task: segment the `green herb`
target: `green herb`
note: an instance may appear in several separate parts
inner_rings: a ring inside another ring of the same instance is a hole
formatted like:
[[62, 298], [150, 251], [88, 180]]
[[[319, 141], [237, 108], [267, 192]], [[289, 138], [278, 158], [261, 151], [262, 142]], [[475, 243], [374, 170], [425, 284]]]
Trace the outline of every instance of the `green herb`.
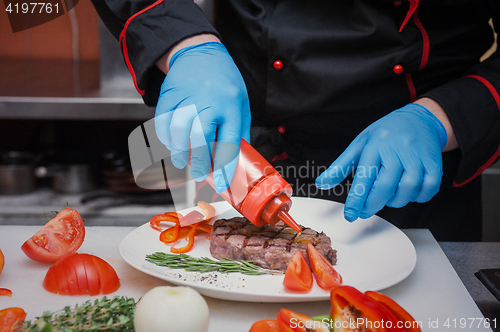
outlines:
[[205, 257], [199, 258], [195, 258], [185, 254], [170, 254], [162, 252], [157, 252], [146, 256], [146, 260], [160, 266], [166, 266], [175, 269], [183, 269], [187, 271], [210, 272], [215, 271], [225, 273], [239, 272], [248, 275], [273, 274], [281, 274], [284, 272], [281, 271], [265, 269], [253, 264], [253, 261], [236, 261], [231, 259], [225, 258], [222, 260], [215, 260]]
[[73, 332], [96, 331], [109, 331], [130, 332], [134, 332], [133, 317], [135, 306], [135, 301], [133, 298], [119, 297], [117, 296], [111, 299], [104, 297], [93, 302], [88, 301], [79, 306], [77, 304], [72, 310], [70, 306], [66, 306], [63, 310], [54, 313], [44, 312], [42, 316], [38, 318], [33, 322], [27, 320], [14, 331], [31, 332]]

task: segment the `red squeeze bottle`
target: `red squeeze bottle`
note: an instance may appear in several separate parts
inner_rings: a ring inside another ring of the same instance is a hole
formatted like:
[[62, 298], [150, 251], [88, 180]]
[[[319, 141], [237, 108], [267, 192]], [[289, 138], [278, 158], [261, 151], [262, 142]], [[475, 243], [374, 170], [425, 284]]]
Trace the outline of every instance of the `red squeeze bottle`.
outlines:
[[[220, 194], [229, 203], [240, 213], [254, 224], [258, 226], [263, 226], [267, 224], [275, 225], [280, 219], [297, 232], [302, 232], [301, 228], [288, 213], [292, 203], [290, 198], [292, 194], [292, 188], [289, 183], [285, 181], [275, 168], [245, 140], [241, 139], [239, 156], [234, 175], [229, 188]], [[214, 188], [213, 176], [211, 173], [207, 178], [207, 182]]]

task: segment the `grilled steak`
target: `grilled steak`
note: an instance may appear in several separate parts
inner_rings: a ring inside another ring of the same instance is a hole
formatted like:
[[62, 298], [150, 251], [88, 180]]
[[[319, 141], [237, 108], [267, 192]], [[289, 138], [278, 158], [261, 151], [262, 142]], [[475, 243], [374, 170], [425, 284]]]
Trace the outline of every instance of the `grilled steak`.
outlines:
[[331, 248], [331, 241], [329, 237], [323, 233], [319, 233], [309, 228], [302, 227], [302, 233], [297, 237], [297, 232], [282, 222], [281, 221], [274, 225], [268, 225], [260, 227], [254, 225], [247, 219], [243, 217], [236, 217], [229, 219], [220, 219], [215, 222], [210, 237], [210, 249], [212, 256], [218, 259], [228, 258], [239, 261], [244, 260], [252, 260], [254, 264], [258, 265], [264, 268], [285, 271], [289, 262], [295, 254], [297, 250], [301, 250], [308, 261], [307, 248], [307, 243], [311, 242], [328, 261], [335, 265], [337, 260], [336, 256], [337, 251]]

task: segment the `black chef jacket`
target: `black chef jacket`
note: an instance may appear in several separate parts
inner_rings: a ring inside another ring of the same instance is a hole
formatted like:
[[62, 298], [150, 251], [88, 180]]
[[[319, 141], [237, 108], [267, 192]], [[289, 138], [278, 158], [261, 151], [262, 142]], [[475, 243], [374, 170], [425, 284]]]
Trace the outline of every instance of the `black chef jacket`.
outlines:
[[[461, 148], [443, 155], [444, 173], [440, 192], [429, 202], [424, 204], [411, 203], [402, 209], [385, 208], [378, 214], [401, 227], [428, 227], [439, 240], [479, 240], [481, 235], [481, 216], [480, 173], [498, 159], [500, 152], [500, 55], [496, 53], [482, 63], [480, 59], [493, 43], [493, 32], [489, 23], [500, 27], [500, 0], [343, 0], [337, 1], [315, 0], [216, 0], [216, 27], [211, 25], [196, 4], [189, 0], [148, 1], [144, 0], [94, 0], [94, 4], [104, 22], [119, 40], [125, 60], [138, 91], [148, 105], [156, 105], [164, 75], [154, 65], [171, 47], [184, 38], [201, 33], [211, 33], [220, 37], [237, 64], [247, 85], [252, 113], [252, 143], [273, 162], [294, 187], [296, 194], [343, 200], [347, 192], [348, 179], [337, 190], [319, 191], [313, 188], [314, 178], [332, 162], [363, 129], [376, 120], [396, 109], [421, 97], [431, 97], [445, 109]], [[298, 176], [288, 166], [305, 167], [309, 170], [305, 176]]]

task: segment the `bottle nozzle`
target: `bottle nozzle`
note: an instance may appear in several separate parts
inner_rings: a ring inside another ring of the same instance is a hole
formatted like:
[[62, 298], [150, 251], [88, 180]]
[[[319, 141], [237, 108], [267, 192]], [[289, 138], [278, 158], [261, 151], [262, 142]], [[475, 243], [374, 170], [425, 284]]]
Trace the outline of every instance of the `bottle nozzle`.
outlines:
[[287, 211], [283, 210], [281, 210], [278, 214], [278, 218], [281, 220], [297, 232], [299, 233], [302, 232], [302, 229], [300, 225], [296, 223], [296, 221], [291, 217]]

